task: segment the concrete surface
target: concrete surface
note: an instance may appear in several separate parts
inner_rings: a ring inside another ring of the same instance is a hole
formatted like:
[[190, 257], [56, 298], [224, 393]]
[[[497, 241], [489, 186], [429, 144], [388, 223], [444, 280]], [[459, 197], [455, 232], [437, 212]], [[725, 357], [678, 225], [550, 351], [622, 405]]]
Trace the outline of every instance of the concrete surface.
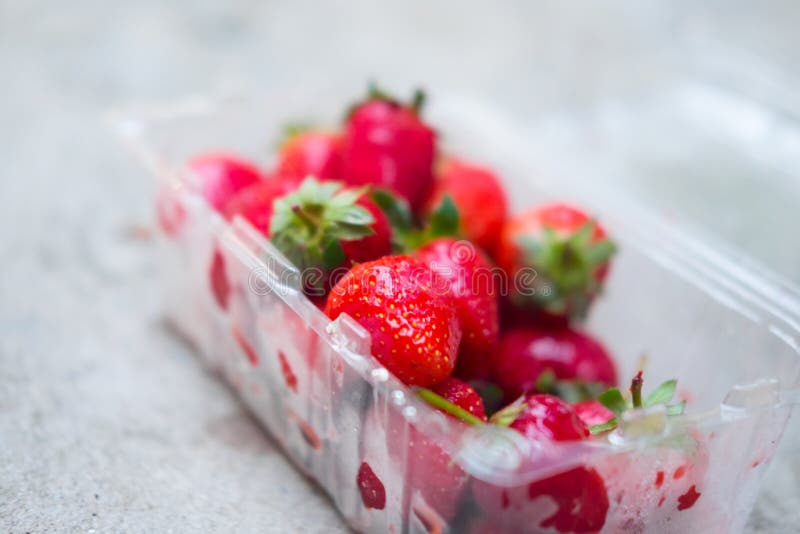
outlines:
[[[345, 532], [341, 519], [315, 487], [297, 474], [223, 386], [201, 369], [188, 348], [164, 329], [159, 318], [151, 247], [147, 239], [150, 185], [146, 176], [121, 149], [100, 120], [103, 112], [113, 105], [134, 100], [163, 100], [213, 87], [227, 79], [248, 79], [264, 86], [289, 86], [298, 79], [377, 75], [388, 81], [413, 79], [465, 88], [523, 116], [549, 103], [544, 86], [559, 79], [571, 91], [580, 70], [569, 35], [578, 35], [591, 59], [610, 59], [607, 75], [594, 81], [613, 87], [615, 74], [627, 72], [626, 64], [651, 51], [658, 56], [665, 41], [652, 28], [688, 15], [661, 8], [559, 8], [560, 2], [507, 4], [502, 10], [487, 2], [449, 4], [406, 3], [380, 7], [375, 3], [160, 2], [149, 0], [116, 5], [98, 0], [72, 3], [0, 1], [0, 296], [0, 530], [12, 532]], [[800, 461], [785, 456], [775, 468], [749, 524], [752, 532], [789, 532], [800, 523]], [[792, 2], [774, 2], [754, 16], [715, 4], [732, 20], [728, 28], [748, 28], [741, 45], [752, 41], [779, 64], [791, 65], [796, 49], [779, 30], [794, 28]], [[774, 266], [799, 282], [797, 255]], [[778, 245], [760, 251], [761, 261], [771, 264]], [[717, 21], [713, 5], [701, 16]], [[641, 44], [630, 48], [624, 30]], [[798, 442], [783, 448], [796, 452]]]

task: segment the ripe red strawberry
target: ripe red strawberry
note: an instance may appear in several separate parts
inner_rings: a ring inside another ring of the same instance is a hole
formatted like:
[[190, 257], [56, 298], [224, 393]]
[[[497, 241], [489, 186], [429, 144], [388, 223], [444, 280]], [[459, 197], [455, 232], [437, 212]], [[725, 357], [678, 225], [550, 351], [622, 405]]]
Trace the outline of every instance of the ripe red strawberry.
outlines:
[[382, 257], [391, 252], [391, 229], [387, 218], [374, 202], [365, 196], [361, 196], [355, 204], [366, 209], [375, 221], [371, 226], [373, 233], [356, 240], [345, 240], [341, 242], [344, 253], [347, 258], [344, 265], [349, 266]]
[[298, 179], [302, 179], [308, 176], [313, 176], [321, 180], [336, 180], [341, 179], [341, 134], [320, 130], [306, 130], [297, 132], [290, 132], [287, 139], [280, 148], [276, 169], [276, 175], [284, 177], [292, 177]]
[[258, 230], [266, 236], [270, 235], [269, 229], [272, 216], [274, 200], [297, 188], [299, 181], [292, 178], [280, 177], [267, 179], [251, 185], [237, 192], [224, 206], [222, 213], [230, 221], [235, 215], [239, 215], [247, 220]]
[[[498, 487], [475, 478], [472, 485], [474, 498], [490, 520], [496, 524], [499, 532], [527, 531], [536, 532], [550, 531], [559, 532], [598, 532], [603, 528], [609, 508], [609, 503], [605, 482], [595, 469], [584, 466], [578, 466], [560, 473], [518, 487]], [[501, 423], [511, 419], [510, 427], [532, 441], [541, 443], [584, 440], [589, 436], [589, 430], [567, 403], [551, 395], [531, 395], [497, 413], [493, 419]]]
[[533, 208], [508, 219], [503, 228], [496, 254], [497, 262], [509, 276], [516, 290], [511, 296], [512, 303], [520, 307], [536, 310], [559, 317], [580, 319], [585, 317], [592, 299], [599, 293], [609, 268], [609, 261], [615, 250], [614, 245], [607, 239], [605, 230], [580, 209], [563, 203], [552, 203]]
[[498, 298], [499, 292], [491, 265], [482, 252], [469, 242], [450, 238], [439, 238], [425, 245], [416, 251], [415, 256], [427, 265], [435, 275], [435, 289], [451, 297], [457, 312], [463, 334], [459, 351], [456, 373], [461, 377], [467, 379], [486, 379], [489, 374], [489, 358], [499, 336]]
[[470, 386], [457, 378], [449, 377], [431, 388], [432, 392], [471, 414], [483, 421], [487, 421], [483, 401], [479, 394]]
[[189, 167], [194, 173], [193, 177], [200, 180], [199, 186], [206, 200], [215, 210], [220, 211], [235, 193], [262, 180], [262, 175], [256, 166], [232, 155], [216, 153], [210, 153], [197, 156], [190, 160]]
[[418, 91], [411, 106], [404, 104], [372, 88], [366, 100], [353, 108], [346, 121], [343, 143], [343, 157], [342, 178], [352, 185], [375, 184], [391, 189], [406, 199], [414, 210], [419, 208], [429, 192], [433, 182], [432, 167], [436, 149], [436, 136], [434, 130], [422, 121], [419, 113], [424, 97]]
[[582, 421], [589, 427], [597, 425], [601, 425], [606, 423], [615, 417], [614, 413], [597, 400], [585, 400], [573, 405], [573, 408]]
[[340, 275], [356, 263], [373, 260], [391, 252], [391, 233], [388, 222], [383, 214], [364, 194], [364, 190], [344, 189], [340, 182], [320, 182], [310, 176], [295, 190], [275, 200], [273, 204], [273, 213], [270, 223], [270, 233], [272, 242], [301, 272], [304, 290], [311, 296], [323, 296]]
[[524, 393], [536, 390], [537, 383], [545, 372], [550, 371], [556, 380], [575, 380], [583, 382], [599, 382], [607, 387], [617, 384], [617, 375], [614, 362], [602, 345], [587, 334], [568, 328], [545, 330], [530, 327], [524, 328], [517, 327], [504, 333], [493, 355], [492, 365], [495, 382], [503, 389], [507, 399], [513, 399]]
[[496, 175], [488, 169], [454, 158], [449, 158], [439, 167], [433, 193], [429, 199], [426, 211], [432, 213], [441, 202], [445, 194], [451, 197], [460, 215], [460, 231], [462, 235], [488, 252], [493, 253], [507, 215], [507, 202], [505, 192]]
[[425, 265], [407, 256], [387, 256], [377, 260], [356, 265], [339, 281], [329, 294], [325, 312], [332, 320], [346, 312], [370, 333], [372, 341], [372, 354], [391, 372], [405, 383], [411, 385], [432, 386], [447, 378], [453, 371], [462, 334], [455, 311], [448, 300], [435, 292], [431, 286], [432, 275]]

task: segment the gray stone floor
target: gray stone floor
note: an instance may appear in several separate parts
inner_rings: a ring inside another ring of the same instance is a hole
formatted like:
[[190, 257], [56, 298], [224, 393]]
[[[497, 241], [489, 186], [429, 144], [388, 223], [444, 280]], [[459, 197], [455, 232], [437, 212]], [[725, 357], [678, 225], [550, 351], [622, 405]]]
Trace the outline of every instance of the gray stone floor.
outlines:
[[[380, 7], [375, 3], [154, 1], [113, 4], [98, 0], [72, 3], [0, 0], [0, 307], [0, 530], [14, 532], [151, 532], [156, 531], [327, 532], [346, 531], [324, 496], [294, 471], [224, 387], [199, 368], [189, 349], [161, 326], [154, 278], [155, 267], [145, 229], [150, 217], [148, 177], [121, 149], [101, 120], [111, 106], [136, 100], [158, 101], [218, 86], [226, 80], [248, 80], [265, 87], [376, 75], [389, 82], [417, 80], [468, 91], [526, 119], [560, 99], [582, 103], [590, 91], [580, 82], [589, 74], [595, 89], [614, 91], [627, 74], [653, 68], [652, 57], [675, 63], [674, 50], [689, 27], [690, 39], [736, 35], [733, 44], [766, 60], [769, 72], [785, 73], [781, 66], [796, 65], [798, 11], [792, 2], [761, 3], [758, 11], [741, 3], [713, 2], [695, 14], [682, 4], [647, 8], [615, 3], [592, 11], [583, 4], [514, 2], [501, 9], [488, 2], [429, 3], [409, 2]], [[800, 443], [790, 442], [774, 467], [750, 524], [752, 532], [789, 532], [800, 523], [800, 463], [795, 459]], [[698, 209], [700, 222], [800, 284], [799, 255], [786, 255], [779, 228], [767, 230], [770, 246], [751, 247], [747, 219], [717, 217]], [[714, 208], [729, 214], [740, 212], [735, 198]], [[793, 97], [768, 84], [762, 91]], [[776, 186], [798, 191], [796, 182]], [[647, 198], [647, 183], [638, 189]]]

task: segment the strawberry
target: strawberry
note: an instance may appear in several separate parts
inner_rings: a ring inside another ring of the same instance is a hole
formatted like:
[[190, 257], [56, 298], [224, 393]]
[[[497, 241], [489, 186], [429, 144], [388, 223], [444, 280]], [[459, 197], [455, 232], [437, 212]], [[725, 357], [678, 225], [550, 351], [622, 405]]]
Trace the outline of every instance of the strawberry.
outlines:
[[355, 263], [367, 261], [389, 254], [391, 247], [391, 238], [389, 225], [383, 213], [367, 198], [363, 196], [364, 190], [344, 189], [340, 182], [320, 181], [308, 176], [296, 190], [276, 199], [273, 203], [273, 213], [270, 223], [270, 233], [273, 244], [300, 270], [304, 290], [311, 296], [323, 296], [340, 275]]
[[[456, 378], [450, 377], [429, 389], [435, 394], [479, 419], [486, 423], [487, 419], [482, 399], [474, 389], [464, 382]], [[448, 407], [443, 407], [431, 401], [431, 396], [426, 396], [422, 391], [420, 397], [449, 414]]]
[[493, 253], [507, 214], [507, 202], [505, 192], [496, 175], [488, 169], [454, 158], [448, 158], [439, 168], [433, 192], [428, 201], [426, 211], [430, 213], [441, 203], [445, 193], [451, 197], [460, 215], [460, 233], [466, 238], [488, 252]]
[[499, 323], [497, 297], [499, 293], [491, 264], [481, 251], [469, 242], [450, 238], [439, 238], [428, 243], [415, 252], [415, 256], [427, 265], [435, 275], [436, 289], [450, 296], [455, 307], [462, 329], [462, 339], [459, 351], [456, 375], [466, 379], [484, 379], [488, 377], [491, 352], [498, 339], [499, 331]]
[[578, 208], [562, 203], [552, 203], [533, 208], [508, 219], [503, 228], [496, 254], [497, 263], [504, 269], [516, 290], [510, 297], [515, 306], [539, 311], [552, 316], [575, 319], [584, 318], [593, 299], [600, 291], [609, 268], [609, 261], [615, 250], [614, 244], [607, 239], [605, 230]]
[[271, 178], [251, 185], [239, 191], [226, 202], [222, 211], [226, 219], [230, 220], [236, 215], [241, 216], [247, 220], [259, 231], [266, 236], [270, 236], [269, 227], [273, 212], [273, 204], [274, 200], [297, 188], [300, 182], [292, 178]]
[[578, 381], [588, 383], [600, 383], [608, 387], [617, 383], [617, 375], [615, 365], [608, 353], [600, 343], [588, 335], [572, 328], [545, 330], [529, 327], [517, 327], [505, 332], [502, 336], [492, 359], [492, 366], [495, 382], [503, 389], [507, 399], [512, 399], [522, 394], [536, 390], [550, 390], [539, 383], [549, 370], [555, 379], [565, 381]]
[[[226, 220], [232, 220], [234, 216], [239, 215], [246, 219], [254, 228], [268, 237], [269, 233], [269, 224], [272, 216], [274, 200], [297, 186], [297, 181], [290, 179], [281, 179], [271, 178], [256, 182], [234, 193], [224, 205], [221, 211]], [[222, 310], [227, 310], [231, 286], [226, 271], [225, 260], [219, 249], [215, 248], [209, 270], [209, 279], [211, 290], [216, 302]]]
[[341, 134], [321, 130], [293, 128], [289, 130], [287, 138], [281, 146], [275, 171], [278, 176], [302, 179], [308, 176], [313, 176], [321, 180], [341, 180]]
[[447, 378], [453, 371], [456, 361], [458, 346], [462, 336], [456, 313], [448, 299], [434, 291], [431, 285], [432, 273], [423, 263], [406, 256], [387, 256], [380, 259], [356, 265], [337, 283], [328, 296], [325, 312], [332, 320], [346, 312], [370, 333], [372, 342], [372, 354], [391, 372], [405, 383], [411, 385], [432, 386]]
[[[517, 487], [500, 487], [475, 479], [472, 484], [473, 496], [486, 515], [497, 527], [495, 532], [542, 531], [569, 532], [597, 532], [603, 528], [609, 508], [609, 501], [604, 480], [596, 470], [590, 467], [580, 465], [563, 472]], [[500, 424], [507, 424], [530, 441], [540, 443], [580, 441], [589, 437], [589, 430], [569, 404], [554, 396], [538, 394], [523, 398], [493, 416], [492, 420]]]
[[374, 184], [389, 188], [405, 198], [414, 210], [419, 208], [429, 192], [433, 181], [432, 166], [436, 149], [436, 133], [420, 117], [420, 110], [425, 96], [418, 90], [411, 104], [404, 104], [372, 87], [366, 99], [352, 108], [346, 120], [343, 145], [342, 179], [353, 185]]
[[602, 425], [608, 422], [615, 417], [614, 413], [597, 400], [590, 399], [579, 402], [573, 405], [573, 408], [583, 422], [590, 427], [597, 425]]
[[220, 211], [232, 196], [239, 191], [262, 180], [262, 175], [256, 166], [232, 155], [217, 153], [208, 153], [197, 156], [190, 160], [189, 167], [200, 182], [200, 187], [204, 197], [214, 210]]
[[[623, 452], [598, 459], [594, 466], [608, 482], [609, 496], [613, 502], [624, 505], [616, 506], [610, 515], [608, 525], [614, 531], [644, 531], [650, 525], [664, 525], [674, 517], [676, 511], [683, 512], [692, 509], [697, 502], [703, 503], [702, 496], [705, 491], [705, 477], [708, 466], [708, 451], [705, 436], [694, 430], [662, 439], [657, 445]], [[626, 399], [613, 387], [599, 396], [598, 401], [611, 412], [612, 418], [590, 427], [597, 440], [617, 426], [618, 418], [623, 412], [643, 408], [651, 409], [662, 404], [668, 417], [683, 414], [685, 402], [669, 404], [677, 387], [676, 380], [665, 381], [646, 397], [642, 396], [642, 375], [641, 370], [631, 382], [630, 398]], [[694, 517], [702, 520], [704, 511], [700, 508]]]

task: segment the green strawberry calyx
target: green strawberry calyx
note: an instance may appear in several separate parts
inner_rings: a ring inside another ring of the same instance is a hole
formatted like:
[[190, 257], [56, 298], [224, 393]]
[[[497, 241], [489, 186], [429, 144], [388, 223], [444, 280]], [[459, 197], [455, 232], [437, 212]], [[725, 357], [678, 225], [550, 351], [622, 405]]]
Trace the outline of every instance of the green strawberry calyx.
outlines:
[[347, 258], [341, 244], [342, 241], [355, 240], [374, 234], [372, 226], [375, 222], [373, 214], [356, 202], [367, 192], [366, 188], [346, 188], [338, 181], [320, 181], [309, 175], [297, 189], [275, 200], [273, 216], [270, 221], [270, 231], [272, 242], [301, 272], [314, 267], [329, 270], [343, 265]]
[[413, 93], [411, 99], [407, 102], [402, 101], [390, 92], [381, 87], [376, 82], [372, 81], [368, 85], [367, 93], [365, 97], [348, 106], [345, 113], [345, 121], [349, 118], [357, 108], [366, 103], [377, 100], [388, 102], [392, 104], [409, 108], [418, 116], [422, 113], [423, 108], [427, 98], [425, 91], [420, 88], [416, 88]]
[[684, 414], [686, 400], [670, 404], [677, 388], [677, 380], [668, 380], [662, 383], [646, 397], [642, 397], [643, 374], [640, 370], [634, 377], [631, 382], [629, 398], [625, 398], [618, 388], [610, 388], [598, 396], [597, 400], [616, 415], [604, 423], [588, 427], [592, 435], [609, 431], [617, 427], [619, 419], [624, 412], [635, 409], [648, 408], [659, 405], [664, 405], [668, 416], [676, 416]]
[[600, 292], [601, 285], [596, 272], [616, 253], [616, 246], [609, 239], [593, 240], [596, 222], [589, 220], [576, 231], [565, 236], [548, 226], [543, 227], [541, 236], [522, 236], [518, 242], [524, 263], [536, 268], [538, 276], [536, 280], [538, 290], [531, 296], [539, 307], [549, 312], [577, 319], [585, 318], [592, 298]]
[[378, 188], [373, 190], [371, 198], [386, 216], [392, 230], [392, 244], [395, 253], [407, 253], [416, 249], [437, 238], [444, 237], [460, 237], [460, 216], [457, 208], [450, 195], [445, 194], [438, 206], [431, 214], [425, 224], [415, 224], [411, 209], [406, 201], [387, 189]]

